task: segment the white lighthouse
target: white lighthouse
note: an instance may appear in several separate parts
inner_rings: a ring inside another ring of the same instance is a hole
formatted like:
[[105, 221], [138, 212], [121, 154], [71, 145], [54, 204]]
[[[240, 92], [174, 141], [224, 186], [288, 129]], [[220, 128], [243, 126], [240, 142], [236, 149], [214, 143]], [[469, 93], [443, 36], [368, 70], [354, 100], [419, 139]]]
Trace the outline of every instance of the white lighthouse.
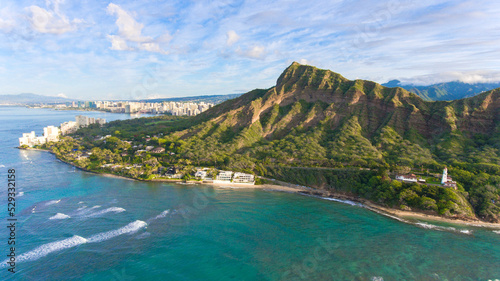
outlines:
[[442, 179], [441, 184], [446, 184], [444, 183], [448, 182], [448, 174], [447, 167], [445, 167], [443, 171]]

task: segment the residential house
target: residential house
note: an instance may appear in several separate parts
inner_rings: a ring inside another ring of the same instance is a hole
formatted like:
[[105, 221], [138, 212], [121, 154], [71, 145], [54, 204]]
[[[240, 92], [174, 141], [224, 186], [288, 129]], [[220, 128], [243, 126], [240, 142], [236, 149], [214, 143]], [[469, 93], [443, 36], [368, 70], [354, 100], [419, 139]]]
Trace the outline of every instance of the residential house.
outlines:
[[252, 185], [255, 181], [254, 175], [245, 173], [237, 172], [234, 173], [233, 182], [236, 183], [252, 183]]
[[230, 182], [232, 179], [233, 172], [231, 171], [219, 171], [219, 173], [216, 177], [217, 182], [218, 181], [221, 181]]

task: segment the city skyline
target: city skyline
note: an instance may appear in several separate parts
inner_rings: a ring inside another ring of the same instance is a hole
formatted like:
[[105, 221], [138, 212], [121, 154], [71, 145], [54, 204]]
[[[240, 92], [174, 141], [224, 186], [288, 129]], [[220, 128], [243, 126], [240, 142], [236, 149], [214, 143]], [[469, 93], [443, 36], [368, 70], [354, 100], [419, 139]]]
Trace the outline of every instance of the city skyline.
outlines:
[[243, 93], [253, 89], [271, 87], [283, 69], [294, 61], [336, 71], [349, 79], [366, 79], [382, 83], [392, 79], [399, 79], [406, 83], [428, 84], [458, 80], [471, 83], [500, 81], [499, 59], [500, 25], [496, 18], [500, 5], [486, 1], [413, 1], [402, 0], [381, 2], [363, 1], [318, 1], [313, 4], [290, 1], [273, 3], [236, 1], [203, 3], [171, 2], [89, 2], [85, 4], [60, 1], [26, 1], [3, 3], [0, 8], [0, 82], [3, 86], [2, 94], [31, 93], [88, 100], [124, 99], [123, 100], [220, 94]]

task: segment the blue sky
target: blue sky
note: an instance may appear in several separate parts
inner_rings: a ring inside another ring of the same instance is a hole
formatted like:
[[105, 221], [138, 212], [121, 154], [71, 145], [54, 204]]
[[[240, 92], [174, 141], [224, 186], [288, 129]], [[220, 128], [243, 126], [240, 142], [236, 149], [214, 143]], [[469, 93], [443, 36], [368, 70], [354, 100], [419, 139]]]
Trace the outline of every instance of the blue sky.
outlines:
[[350, 79], [366, 79], [384, 83], [391, 79], [422, 85], [457, 80], [474, 83], [500, 81], [500, 5], [494, 1], [433, 1], [401, 0], [379, 1], [191, 1], [8, 1], [0, 0], [0, 94], [32, 93], [86, 99], [126, 99], [240, 93], [254, 89], [271, 87], [284, 69], [294, 61], [332, 70]]

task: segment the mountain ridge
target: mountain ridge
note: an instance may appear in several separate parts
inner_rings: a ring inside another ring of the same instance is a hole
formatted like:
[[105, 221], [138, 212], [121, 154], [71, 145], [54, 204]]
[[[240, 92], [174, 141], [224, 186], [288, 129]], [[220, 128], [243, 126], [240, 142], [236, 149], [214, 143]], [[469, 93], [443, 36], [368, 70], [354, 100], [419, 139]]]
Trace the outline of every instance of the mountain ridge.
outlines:
[[[480, 133], [487, 133], [495, 128], [490, 116], [490, 122], [479, 122], [480, 113], [474, 111], [479, 105], [478, 101], [484, 97], [484, 102], [488, 103], [493, 100], [498, 101], [498, 90], [489, 91], [477, 97], [455, 101], [426, 102], [415, 94], [401, 88], [387, 88], [375, 82], [363, 80], [348, 80], [339, 74], [326, 70], [321, 70], [314, 67], [301, 65], [294, 61], [280, 76], [275, 87], [266, 90], [256, 90], [231, 101], [227, 105], [221, 104], [201, 115], [196, 119], [203, 120], [207, 117], [219, 116], [216, 120], [222, 120], [220, 115], [225, 111], [240, 110], [240, 116], [248, 115], [244, 118], [240, 118], [235, 124], [248, 125], [255, 123], [262, 114], [268, 114], [272, 105], [287, 106], [302, 101], [309, 103], [323, 103], [337, 105], [324, 108], [316, 114], [332, 115], [334, 125], [339, 125], [337, 121], [351, 114], [362, 113], [362, 120], [367, 125], [365, 129], [372, 135], [386, 123], [394, 125], [399, 133], [409, 129], [409, 123], [400, 122], [396, 119], [406, 119], [426, 137], [442, 133], [444, 127], [449, 127], [450, 131], [458, 128], [462, 129], [470, 122], [470, 128], [464, 129]], [[457, 114], [466, 119], [459, 122], [452, 122]], [[368, 120], [367, 115], [378, 117], [379, 123]], [[318, 124], [318, 118], [306, 125]], [[446, 118], [434, 118], [438, 113]], [[484, 108], [489, 108], [485, 103]], [[366, 112], [369, 107], [370, 112]]]
[[467, 83], [459, 81], [454, 81], [434, 84], [426, 86], [404, 85], [398, 80], [392, 80], [381, 85], [388, 87], [400, 87], [419, 95], [423, 99], [427, 101], [435, 101], [444, 100], [448, 101], [460, 99], [468, 97], [472, 97], [476, 95], [493, 89], [500, 88], [500, 82], [496, 83]]

